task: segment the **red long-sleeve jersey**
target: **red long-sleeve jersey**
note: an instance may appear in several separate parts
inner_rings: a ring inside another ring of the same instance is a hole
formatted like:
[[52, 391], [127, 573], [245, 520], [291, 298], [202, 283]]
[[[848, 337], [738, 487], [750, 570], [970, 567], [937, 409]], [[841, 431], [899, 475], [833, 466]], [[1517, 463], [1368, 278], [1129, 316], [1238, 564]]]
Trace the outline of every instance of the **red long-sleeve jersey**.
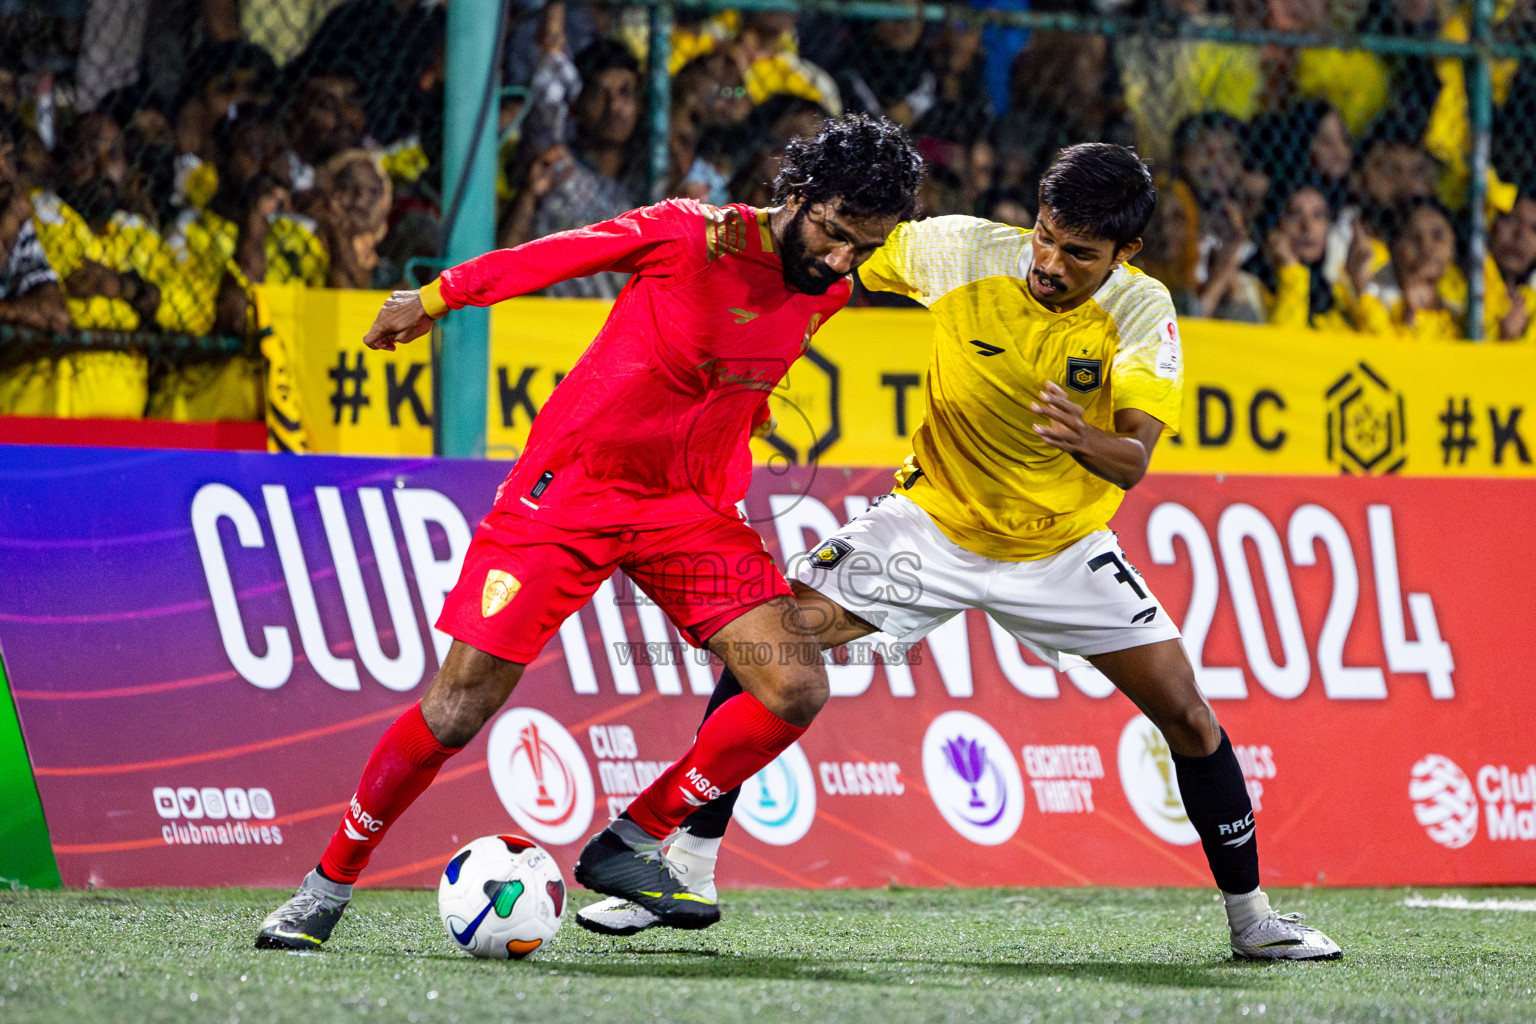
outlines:
[[492, 252], [449, 269], [422, 292], [429, 313], [468, 305], [485, 306], [567, 279], [612, 269], [632, 275], [597, 336], [555, 390], [533, 424], [526, 449], [498, 491], [495, 508], [571, 529], [611, 530], [676, 524], [716, 512], [730, 514], [747, 490], [752, 462], [746, 440], [767, 399], [820, 326], [848, 301], [851, 286], [844, 280], [819, 297], [788, 289], [765, 212], [742, 205], [715, 208], [689, 200], [672, 200], [587, 227], [548, 236], [515, 248]]

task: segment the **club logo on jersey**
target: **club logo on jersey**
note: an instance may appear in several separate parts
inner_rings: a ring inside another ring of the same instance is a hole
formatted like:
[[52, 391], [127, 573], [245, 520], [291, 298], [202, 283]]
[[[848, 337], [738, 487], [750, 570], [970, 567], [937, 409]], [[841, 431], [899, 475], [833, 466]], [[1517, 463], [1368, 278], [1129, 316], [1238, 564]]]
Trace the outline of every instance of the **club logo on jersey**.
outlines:
[[493, 569], [488, 572], [482, 593], [482, 617], [489, 618], [502, 610], [510, 603], [520, 590], [522, 584], [517, 578], [502, 570]]
[[503, 805], [522, 830], [539, 842], [557, 846], [574, 842], [585, 835], [594, 812], [594, 785], [588, 764], [577, 742], [555, 718], [541, 711], [520, 706], [501, 715], [491, 729], [486, 752], [492, 783]]
[[1008, 745], [988, 722], [968, 712], [950, 711], [939, 716], [927, 727], [922, 746], [924, 779], [933, 802], [948, 824], [963, 837], [980, 845], [999, 845], [1015, 835], [1022, 819], [1025, 798], [1022, 776]]
[[811, 564], [813, 568], [826, 569], [834, 568], [849, 554], [853, 551], [851, 544], [839, 538], [834, 537], [826, 541], [813, 552], [811, 558]]
[[1087, 393], [1099, 389], [1102, 384], [1102, 360], [1079, 357], [1068, 357], [1067, 364], [1066, 384], [1072, 389], [1081, 393]]
[[734, 316], [734, 324], [741, 325], [749, 323], [757, 318], [761, 314], [736, 307], [732, 307], [726, 311]]
[[815, 818], [816, 796], [814, 777], [807, 757], [797, 743], [787, 748], [772, 762], [743, 784], [732, 816], [755, 838], [770, 845], [785, 846], [795, 843], [806, 834]]
[[1458, 765], [1443, 755], [1429, 754], [1413, 765], [1409, 788], [1415, 818], [1434, 842], [1451, 849], [1467, 846], [1477, 833], [1479, 810], [1471, 781]]
[[1162, 734], [1145, 716], [1136, 715], [1123, 729], [1118, 748], [1119, 775], [1128, 800], [1141, 822], [1153, 833], [1166, 842], [1183, 846], [1199, 842], [1199, 835], [1189, 820], [1182, 801], [1171, 752]]

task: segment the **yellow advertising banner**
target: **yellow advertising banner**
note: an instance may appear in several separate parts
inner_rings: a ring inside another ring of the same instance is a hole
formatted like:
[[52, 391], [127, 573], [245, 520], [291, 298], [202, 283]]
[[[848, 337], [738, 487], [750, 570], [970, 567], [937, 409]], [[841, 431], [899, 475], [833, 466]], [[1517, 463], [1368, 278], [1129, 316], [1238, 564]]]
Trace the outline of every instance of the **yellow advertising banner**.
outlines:
[[[1180, 436], [1160, 443], [1152, 468], [1166, 472], [1254, 474], [1398, 474], [1437, 476], [1536, 476], [1536, 412], [1527, 415], [1526, 404], [1536, 404], [1536, 346], [1419, 342], [1188, 319], [1181, 324], [1187, 370]], [[920, 310], [853, 309], [842, 312], [826, 325], [769, 402], [778, 425], [770, 439], [752, 442], [757, 461], [894, 467], [909, 453], [908, 439], [921, 417], [933, 322]], [[430, 454], [432, 386], [428, 338], [390, 354], [365, 350], [360, 340], [385, 295], [368, 292], [312, 291], [268, 288], [270, 326], [289, 354], [311, 450], [355, 454]], [[486, 444], [490, 457], [513, 458], [521, 451], [534, 417], [601, 325], [609, 307], [605, 302], [530, 298], [505, 302], [493, 311]]]
[[[296, 395], [308, 452], [365, 455], [430, 455], [433, 451], [432, 415], [434, 406], [431, 339], [425, 338], [391, 353], [367, 349], [361, 341], [388, 292], [310, 289], [301, 286], [263, 286], [258, 289], [264, 324], [272, 332], [264, 348], [274, 369], [273, 348], [284, 356], [291, 397]], [[278, 432], [269, 408], [269, 434]]]

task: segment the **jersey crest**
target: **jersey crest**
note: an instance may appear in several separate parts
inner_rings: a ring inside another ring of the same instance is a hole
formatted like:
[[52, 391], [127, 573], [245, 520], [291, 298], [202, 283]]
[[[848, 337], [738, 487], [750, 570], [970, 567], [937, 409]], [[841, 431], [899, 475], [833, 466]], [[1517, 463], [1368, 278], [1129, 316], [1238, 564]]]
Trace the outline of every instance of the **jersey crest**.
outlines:
[[1066, 380], [1068, 387], [1080, 393], [1087, 393], [1099, 389], [1102, 384], [1103, 360], [1080, 357], [1069, 357], [1067, 361], [1067, 371]]

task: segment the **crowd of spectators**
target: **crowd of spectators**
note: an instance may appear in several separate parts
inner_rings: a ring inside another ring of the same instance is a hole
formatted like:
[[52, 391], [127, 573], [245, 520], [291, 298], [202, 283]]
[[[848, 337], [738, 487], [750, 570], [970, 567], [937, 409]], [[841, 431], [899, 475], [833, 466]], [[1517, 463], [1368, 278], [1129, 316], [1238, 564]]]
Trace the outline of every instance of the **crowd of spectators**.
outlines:
[[[503, 246], [610, 217], [660, 194], [764, 205], [786, 141], [847, 110], [886, 114], [911, 130], [927, 160], [925, 215], [970, 214], [1030, 226], [1038, 177], [1060, 146], [1095, 139], [1135, 145], [1155, 170], [1161, 201], [1136, 264], [1168, 284], [1182, 314], [1422, 338], [1463, 336], [1468, 295], [1467, 239], [1474, 216], [1490, 218], [1484, 333], [1495, 340], [1535, 339], [1536, 197], [1521, 186], [1536, 177], [1536, 59], [1494, 62], [1494, 169], [1485, 210], [1468, 210], [1471, 142], [1466, 71], [1459, 60], [1338, 49], [1256, 46], [1180, 35], [1183, 25], [1466, 39], [1470, 12], [1455, 0], [1038, 0], [1035, 8], [1144, 17], [1145, 31], [1112, 36], [984, 27], [977, 7], [1018, 7], [1016, 0], [977, 0], [929, 21], [914, 0], [907, 17], [865, 20], [774, 12], [676, 12], [665, 180], [651, 188], [643, 9], [542, 0], [513, 0], [503, 53], [498, 238]], [[445, 202], [440, 166], [446, 9], [441, 0], [0, 0], [0, 330], [46, 334], [66, 330], [253, 336], [255, 284], [294, 282], [316, 287], [383, 288], [412, 283], [413, 262], [440, 256]], [[153, 414], [190, 415], [209, 379], [182, 372], [146, 384]], [[29, 377], [10, 369], [0, 383], [0, 411], [24, 411], [46, 368], [42, 359]], [[1499, 5], [1501, 37], [1536, 41], [1532, 3]], [[612, 298], [624, 279], [605, 273], [553, 287], [552, 294]], [[225, 376], [221, 402], [255, 405], [258, 392]]]

